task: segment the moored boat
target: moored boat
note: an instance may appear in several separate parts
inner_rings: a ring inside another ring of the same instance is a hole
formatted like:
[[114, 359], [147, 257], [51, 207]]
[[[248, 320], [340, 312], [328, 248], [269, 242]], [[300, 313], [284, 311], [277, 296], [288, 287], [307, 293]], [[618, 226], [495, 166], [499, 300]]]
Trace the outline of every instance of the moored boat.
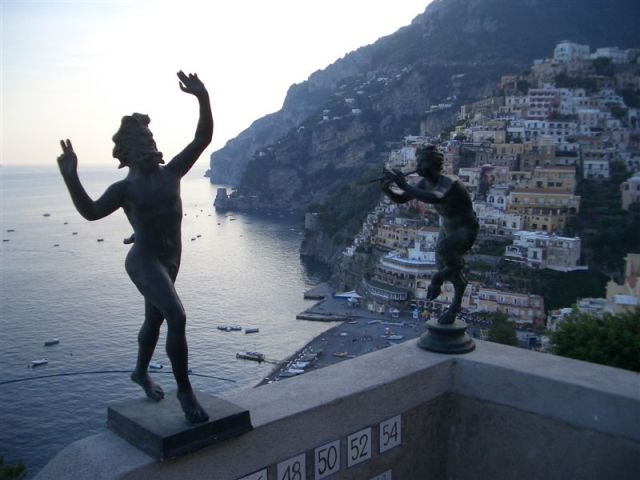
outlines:
[[53, 338], [49, 340], [47, 340], [44, 342], [44, 346], [50, 346], [59, 344], [60, 342], [59, 338]]
[[46, 358], [41, 358], [43, 359], [39, 359], [33, 360], [31, 362], [31, 367], [34, 368], [38, 366], [45, 365], [49, 362], [48, 361]]
[[241, 359], [251, 360], [254, 361], [261, 362], [265, 361], [265, 356], [263, 353], [247, 351], [242, 351], [244, 352], [240, 352], [236, 353], [236, 358]]
[[290, 368], [280, 373], [279, 376], [283, 378], [286, 378], [299, 375], [304, 373], [304, 370], [300, 369]]

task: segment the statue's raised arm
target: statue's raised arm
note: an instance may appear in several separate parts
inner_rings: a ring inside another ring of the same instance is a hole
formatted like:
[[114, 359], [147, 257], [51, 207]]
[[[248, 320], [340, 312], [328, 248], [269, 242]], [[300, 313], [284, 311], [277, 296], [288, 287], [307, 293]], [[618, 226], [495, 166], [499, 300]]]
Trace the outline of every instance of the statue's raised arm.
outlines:
[[184, 176], [188, 172], [205, 149], [210, 143], [212, 138], [214, 125], [211, 110], [209, 96], [208, 92], [202, 81], [198, 78], [197, 74], [186, 74], [182, 71], [178, 71], [177, 75], [180, 81], [179, 86], [182, 91], [193, 95], [198, 99], [199, 105], [199, 119], [194, 138], [184, 149], [170, 161], [167, 167], [172, 170], [180, 176]]
[[123, 184], [119, 182], [111, 185], [99, 199], [95, 201], [89, 196], [80, 181], [77, 171], [78, 160], [70, 140], [60, 140], [60, 145], [62, 149], [62, 153], [57, 159], [57, 163], [74, 205], [78, 211], [85, 219], [93, 221], [104, 217], [112, 213], [122, 206], [123, 198]]

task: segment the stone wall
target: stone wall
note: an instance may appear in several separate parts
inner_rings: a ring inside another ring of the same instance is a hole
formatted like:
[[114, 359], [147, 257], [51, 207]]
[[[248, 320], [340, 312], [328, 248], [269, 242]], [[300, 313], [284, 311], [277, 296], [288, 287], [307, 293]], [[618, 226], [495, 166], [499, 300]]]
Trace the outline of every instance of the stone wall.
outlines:
[[567, 479], [635, 478], [640, 468], [640, 386], [638, 375], [630, 372], [480, 341], [474, 353], [453, 357], [422, 351], [411, 341], [277, 383], [229, 394], [224, 398], [250, 410], [255, 430], [236, 438], [171, 461], [156, 462], [108, 431], [69, 445], [38, 474], [37, 480], [58, 478], [93, 479], [231, 479], [295, 480], [327, 478], [330, 463], [337, 471], [328, 477], [335, 480], [354, 479], [414, 480], [421, 479]]

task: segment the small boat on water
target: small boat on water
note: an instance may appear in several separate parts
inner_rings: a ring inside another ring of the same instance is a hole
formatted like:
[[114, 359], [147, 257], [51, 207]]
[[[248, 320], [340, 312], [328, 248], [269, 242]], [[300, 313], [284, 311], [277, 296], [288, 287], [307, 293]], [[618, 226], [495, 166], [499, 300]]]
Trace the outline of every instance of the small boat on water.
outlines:
[[259, 333], [259, 328], [245, 328], [245, 334]]
[[261, 362], [265, 361], [265, 356], [263, 353], [247, 351], [242, 351], [244, 352], [240, 352], [236, 353], [236, 358], [239, 359], [243, 359]]
[[346, 352], [335, 352], [334, 351], [333, 356], [342, 358], [346, 358], [348, 355], [348, 353]]
[[161, 369], [164, 367], [163, 364], [159, 363], [160, 362], [151, 361], [149, 364], [149, 368], [152, 369]]
[[228, 332], [233, 331], [241, 331], [242, 329], [243, 328], [239, 325], [221, 325], [217, 326], [218, 331], [219, 330]]
[[49, 361], [45, 358], [41, 358], [43, 359], [39, 359], [33, 360], [31, 362], [31, 368], [34, 368], [42, 365], [46, 365], [48, 362]]
[[59, 338], [53, 338], [49, 340], [47, 340], [44, 342], [44, 346], [51, 346], [59, 344], [60, 342]]

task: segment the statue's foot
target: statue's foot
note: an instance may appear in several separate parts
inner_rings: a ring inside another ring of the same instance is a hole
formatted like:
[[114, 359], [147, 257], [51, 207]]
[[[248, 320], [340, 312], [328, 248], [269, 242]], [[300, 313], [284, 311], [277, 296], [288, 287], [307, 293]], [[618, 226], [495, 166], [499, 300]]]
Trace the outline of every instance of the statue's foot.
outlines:
[[455, 320], [457, 315], [457, 312], [450, 310], [452, 309], [447, 309], [439, 316], [438, 321], [437, 319], [438, 324], [450, 324], [454, 323]]
[[428, 288], [427, 293], [427, 300], [431, 301], [437, 298], [441, 293], [441, 285], [439, 284], [431, 283]]
[[193, 391], [182, 393], [178, 391], [177, 397], [180, 402], [182, 409], [189, 423], [194, 424], [206, 422], [209, 418], [209, 417], [205, 410], [202, 408], [197, 400]]
[[164, 392], [160, 386], [154, 383], [147, 372], [140, 374], [134, 371], [130, 377], [132, 381], [136, 383], [142, 387], [147, 397], [155, 401], [161, 401], [164, 397]]

